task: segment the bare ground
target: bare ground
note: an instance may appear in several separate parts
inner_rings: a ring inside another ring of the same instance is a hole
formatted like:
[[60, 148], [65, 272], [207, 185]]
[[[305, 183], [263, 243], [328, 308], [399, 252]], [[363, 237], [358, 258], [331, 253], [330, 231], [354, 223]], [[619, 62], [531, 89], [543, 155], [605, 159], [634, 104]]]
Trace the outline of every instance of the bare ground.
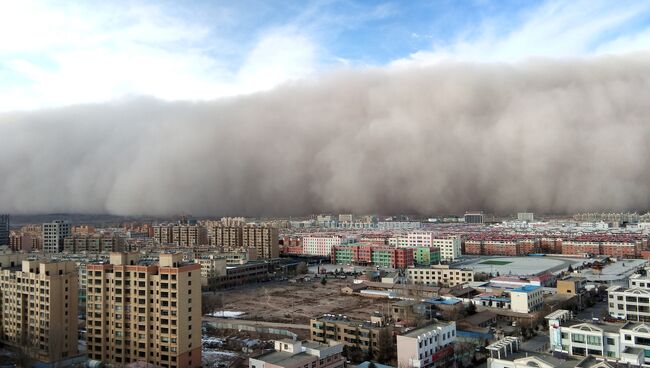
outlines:
[[387, 312], [388, 304], [387, 299], [378, 299], [342, 294], [339, 289], [347, 285], [349, 281], [333, 279], [328, 279], [327, 285], [321, 285], [319, 280], [313, 282], [303, 283], [262, 284], [257, 287], [223, 291], [224, 310], [233, 311], [241, 311], [247, 313], [237, 318], [244, 319], [276, 322], [299, 323], [308, 323], [309, 319], [326, 313], [339, 314], [344, 314], [354, 319], [368, 320], [372, 311], [380, 311]]

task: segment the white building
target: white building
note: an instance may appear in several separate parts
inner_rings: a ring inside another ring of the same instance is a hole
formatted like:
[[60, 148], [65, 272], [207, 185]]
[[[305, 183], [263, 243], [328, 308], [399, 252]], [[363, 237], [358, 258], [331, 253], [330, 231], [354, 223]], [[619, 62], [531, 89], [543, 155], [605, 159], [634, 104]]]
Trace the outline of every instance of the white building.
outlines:
[[511, 309], [513, 312], [524, 313], [529, 313], [541, 309], [543, 305], [543, 292], [541, 287], [532, 285], [525, 285], [510, 291]]
[[650, 277], [646, 275], [645, 276], [638, 274], [634, 274], [630, 276], [629, 281], [628, 279], [629, 288], [640, 288], [649, 289], [650, 291]]
[[413, 330], [405, 334], [397, 336], [397, 357], [398, 367], [411, 367], [415, 368], [432, 367], [440, 367], [445, 365], [454, 355], [453, 343], [456, 341], [456, 325], [454, 321], [445, 323], [438, 323]]
[[438, 247], [440, 250], [440, 254], [441, 260], [453, 261], [461, 256], [461, 240], [459, 236], [449, 236], [445, 238], [436, 238], [432, 232], [420, 231], [407, 233], [406, 241], [407, 239], [406, 246], [411, 247]]
[[[626, 319], [632, 321], [637, 321], [650, 322], [650, 289], [637, 287], [629, 288], [624, 288], [620, 286], [613, 286], [608, 289], [608, 311], [611, 317]], [[635, 280], [637, 284], [640, 282]], [[644, 281], [643, 285], [647, 285]]]
[[392, 237], [388, 239], [389, 245], [392, 247], [408, 247], [408, 238], [406, 237]]
[[449, 236], [446, 238], [434, 238], [432, 242], [432, 246], [440, 248], [440, 256], [442, 260], [452, 261], [458, 259], [461, 255], [461, 240], [460, 236]]
[[650, 356], [650, 324], [630, 322], [624, 324], [608, 323], [600, 323], [596, 324], [572, 321], [570, 312], [565, 310], [558, 310], [545, 317], [549, 321], [550, 343], [551, 350], [566, 353], [573, 356], [582, 357], [589, 355], [611, 359], [617, 359], [620, 363], [636, 366], [646, 366], [650, 364], [650, 358], [646, 358], [646, 355]]
[[50, 223], [44, 223], [42, 227], [43, 243], [43, 251], [46, 253], [60, 253], [63, 249], [64, 243], [64, 239], [72, 235], [71, 225], [68, 221], [60, 220], [56, 220]]
[[303, 250], [303, 254], [307, 255], [330, 256], [331, 254], [331, 250], [333, 246], [339, 246], [342, 244], [342, 240], [341, 236], [335, 235], [310, 235], [302, 237]]
[[418, 229], [422, 226], [420, 222], [412, 221], [379, 221], [377, 224], [377, 228], [380, 230], [413, 230]]
[[459, 269], [451, 268], [447, 265], [434, 265], [430, 267], [411, 267], [407, 268], [407, 276], [410, 283], [416, 284], [437, 286], [446, 285], [450, 287], [474, 281], [473, 277], [474, 275], [473, 271], [466, 269]]

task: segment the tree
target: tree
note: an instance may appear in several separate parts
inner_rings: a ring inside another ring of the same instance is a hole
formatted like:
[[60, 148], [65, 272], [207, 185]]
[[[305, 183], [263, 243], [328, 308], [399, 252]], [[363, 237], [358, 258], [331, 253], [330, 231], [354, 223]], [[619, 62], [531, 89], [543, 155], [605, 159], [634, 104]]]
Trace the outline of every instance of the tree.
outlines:
[[308, 268], [306, 263], [305, 262], [301, 262], [297, 265], [296, 270], [297, 275], [302, 275], [307, 273], [308, 272]]
[[201, 299], [202, 311], [202, 315], [211, 314], [222, 309], [223, 307], [223, 299], [221, 294], [214, 294], [210, 295], [204, 295]]
[[377, 353], [376, 360], [382, 363], [386, 363], [390, 362], [393, 358], [395, 354], [395, 345], [393, 341], [393, 338], [388, 328], [383, 328], [379, 330], [377, 338]]
[[474, 303], [470, 302], [466, 309], [467, 315], [473, 315], [477, 313], [476, 307]]
[[568, 269], [567, 270], [568, 273], [573, 273], [574, 270], [573, 269], [572, 265], [569, 265]]
[[327, 283], [327, 281], [325, 277], [322, 277], [320, 282], [321, 284], [321, 285], [325, 286]]

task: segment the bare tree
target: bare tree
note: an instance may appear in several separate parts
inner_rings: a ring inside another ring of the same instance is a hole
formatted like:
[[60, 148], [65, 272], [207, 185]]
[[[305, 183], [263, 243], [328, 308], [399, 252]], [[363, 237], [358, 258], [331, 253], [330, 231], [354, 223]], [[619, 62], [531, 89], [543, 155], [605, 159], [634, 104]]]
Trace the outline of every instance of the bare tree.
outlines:
[[297, 265], [296, 270], [297, 275], [302, 275], [308, 273], [308, 267], [306, 263], [305, 262], [301, 262]]

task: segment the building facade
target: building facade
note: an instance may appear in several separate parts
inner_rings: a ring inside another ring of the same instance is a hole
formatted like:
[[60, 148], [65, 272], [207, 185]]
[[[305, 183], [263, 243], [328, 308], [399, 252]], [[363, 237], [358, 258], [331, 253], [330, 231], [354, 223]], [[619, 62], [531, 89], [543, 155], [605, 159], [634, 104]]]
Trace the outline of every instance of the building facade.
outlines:
[[18, 348], [31, 357], [40, 361], [52, 363], [79, 355], [77, 340], [78, 332], [78, 282], [76, 268], [74, 262], [45, 262], [22, 260], [14, 255], [2, 255], [2, 269], [0, 273], [0, 303], [2, 312], [0, 316], [0, 338], [3, 342]]
[[68, 221], [62, 220], [56, 220], [50, 223], [43, 223], [42, 228], [43, 251], [46, 253], [57, 253], [62, 251], [64, 246], [64, 239], [72, 235], [71, 229], [71, 225]]
[[227, 251], [237, 251], [250, 248], [255, 248], [258, 259], [269, 259], [278, 258], [280, 253], [279, 240], [279, 232], [276, 227], [261, 225], [249, 225], [242, 223], [237, 223], [230, 225], [219, 223], [211, 229], [209, 242], [211, 246], [218, 247]]
[[451, 268], [447, 265], [434, 265], [428, 268], [420, 267], [411, 267], [407, 268], [407, 276], [410, 283], [437, 286], [446, 285], [451, 287], [469, 282], [474, 281], [474, 274], [472, 270]]
[[402, 335], [397, 335], [397, 357], [398, 367], [429, 368], [442, 367], [449, 363], [454, 357], [454, 348], [453, 344], [456, 339], [456, 326], [454, 321], [445, 323], [435, 323], [431, 325], [419, 328]]
[[332, 252], [332, 247], [340, 246], [342, 244], [342, 240], [341, 236], [335, 235], [327, 236], [309, 235], [311, 236], [304, 236], [302, 240], [303, 248], [303, 254], [307, 255], [324, 256], [330, 256]]
[[157, 240], [159, 244], [172, 244], [184, 247], [189, 247], [203, 245], [207, 245], [208, 243], [207, 231], [205, 227], [194, 223], [175, 223], [173, 224], [161, 224], [153, 226], [153, 237]]
[[10, 228], [10, 216], [7, 214], [0, 214], [0, 246], [5, 245], [10, 245], [10, 234], [9, 232]]
[[543, 294], [541, 286], [529, 285], [525, 285], [514, 289], [510, 290], [511, 308], [512, 311], [520, 313], [530, 313], [541, 309], [543, 305]]
[[157, 367], [201, 367], [201, 269], [199, 264], [182, 262], [181, 254], [161, 254], [158, 263], [139, 259], [138, 253], [110, 253], [110, 263], [87, 264], [87, 345], [89, 358], [111, 364], [124, 365], [137, 361], [149, 363]]
[[392, 333], [392, 327], [384, 325], [384, 317], [371, 317], [371, 321], [357, 321], [349, 319], [345, 316], [328, 314], [318, 318], [310, 320], [310, 332], [311, 340], [318, 342], [325, 343], [338, 342], [350, 347], [356, 347], [365, 352], [372, 351], [376, 353], [380, 351], [382, 345], [379, 341], [381, 337]]

